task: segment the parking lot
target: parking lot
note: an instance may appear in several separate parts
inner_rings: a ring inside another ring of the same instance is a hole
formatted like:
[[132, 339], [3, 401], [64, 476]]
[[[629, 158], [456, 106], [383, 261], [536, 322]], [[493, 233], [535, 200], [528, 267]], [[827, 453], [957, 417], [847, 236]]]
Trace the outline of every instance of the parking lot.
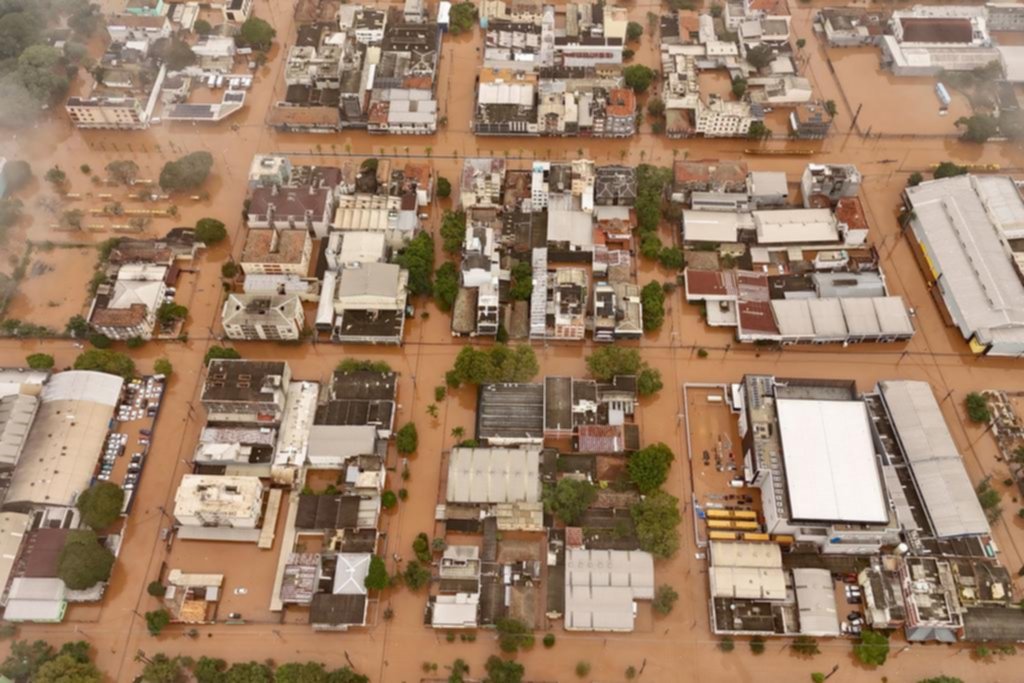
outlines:
[[109, 481], [121, 485], [125, 491], [124, 513], [130, 512], [148, 452], [153, 429], [164, 392], [164, 380], [158, 376], [149, 376], [127, 382], [122, 391], [122, 401], [117, 408], [108, 435], [96, 478], [103, 481]]

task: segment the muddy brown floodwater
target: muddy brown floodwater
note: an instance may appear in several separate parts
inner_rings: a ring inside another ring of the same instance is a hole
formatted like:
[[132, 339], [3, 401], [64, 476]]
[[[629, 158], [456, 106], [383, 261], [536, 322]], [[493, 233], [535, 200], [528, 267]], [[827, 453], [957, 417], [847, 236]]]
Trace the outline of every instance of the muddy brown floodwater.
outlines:
[[[320, 136], [279, 134], [263, 125], [265, 114], [281, 90], [282, 53], [296, 39], [289, 0], [255, 0], [256, 14], [273, 21], [281, 43], [258, 74], [244, 111], [224, 123], [206, 127], [171, 123], [138, 132], [75, 131], [60, 114], [30, 130], [0, 140], [0, 155], [31, 160], [37, 176], [56, 163], [68, 171], [70, 190], [83, 198], [61, 201], [38, 181], [24, 195], [28, 216], [10, 233], [0, 267], [23, 255], [27, 240], [93, 245], [113, 235], [110, 219], [98, 218], [98, 231], [59, 232], [50, 228], [64, 208], [100, 209], [106, 200], [97, 195], [124, 192], [97, 186], [78, 167], [87, 162], [95, 173], [116, 158], [136, 160], [144, 177], [155, 178], [164, 162], [191, 151], [208, 150], [216, 161], [205, 199], [181, 197], [153, 202], [152, 207], [176, 206], [177, 217], [153, 218], [140, 234], [155, 236], [209, 214], [227, 223], [231, 240], [202, 254], [179, 288], [178, 300], [190, 308], [187, 343], [153, 342], [131, 353], [143, 371], [159, 357], [168, 357], [175, 367], [109, 592], [100, 607], [72, 607], [64, 624], [23, 626], [20, 637], [65, 641], [86, 638], [109, 681], [130, 681], [140, 670], [136, 652], [219, 656], [228, 659], [319, 660], [338, 667], [349, 660], [376, 682], [419, 681], [424, 660], [445, 665], [460, 656], [479, 675], [487, 656], [498, 652], [491, 633], [482, 630], [476, 642], [451, 644], [422, 624], [425, 594], [389, 589], [372, 609], [370, 629], [344, 634], [313, 634], [297, 612], [281, 623], [265, 609], [281, 534], [270, 551], [178, 541], [168, 553], [159, 534], [200, 429], [202, 357], [216, 334], [221, 297], [220, 264], [241, 249], [241, 212], [249, 163], [254, 153], [278, 152], [304, 163], [342, 163], [368, 156], [431, 159], [440, 174], [454, 180], [464, 156], [507, 156], [514, 168], [533, 160], [575, 158], [581, 153], [600, 162], [670, 164], [676, 158], [740, 158], [749, 144], [742, 140], [669, 140], [650, 134], [648, 125], [632, 140], [474, 138], [469, 129], [481, 34], [444, 39], [438, 94], [449, 125], [431, 137], [376, 137], [356, 132]], [[643, 441], [669, 443], [678, 455], [666, 488], [688, 509], [692, 488], [683, 425], [683, 382], [724, 383], [755, 371], [789, 376], [852, 378], [863, 391], [885, 377], [928, 380], [944, 400], [941, 406], [974, 481], [990, 475], [1007, 502], [993, 532], [1012, 575], [1024, 564], [1024, 526], [1001, 483], [1007, 474], [990, 436], [966, 420], [961, 405], [967, 392], [987, 387], [1024, 390], [1024, 371], [1018, 361], [972, 358], [956, 331], [946, 327], [895, 221], [895, 208], [908, 175], [946, 159], [1020, 170], [1022, 151], [1013, 144], [964, 145], [952, 138], [876, 138], [876, 133], [953, 135], [952, 121], [963, 112], [959, 99], [948, 117], [938, 117], [932, 86], [925, 81], [893, 79], [879, 72], [874, 51], [828, 51], [837, 70], [833, 74], [810, 24], [813, 7], [793, 4], [793, 39], [805, 38], [806, 70], [821, 97], [839, 103], [835, 135], [811, 146], [814, 157], [749, 157], [752, 169], [786, 171], [794, 181], [808, 161], [855, 163], [866, 177], [861, 195], [890, 289], [916, 309], [917, 335], [907, 345], [793, 348], [767, 353], [735, 344], [728, 330], [708, 329], [678, 291], [669, 297], [665, 326], [637, 343], [647, 361], [662, 372], [665, 387], [658, 396], [642, 401], [638, 417]], [[732, 655], [719, 652], [708, 626], [706, 565], [696, 558], [692, 524], [686, 514], [679, 554], [656, 566], [658, 583], [671, 583], [682, 596], [670, 616], [645, 616], [634, 634], [569, 634], [552, 624], [559, 641], [551, 651], [538, 647], [519, 656], [530, 680], [571, 680], [576, 662], [590, 661], [593, 680], [622, 681], [627, 666], [643, 667], [643, 679], [662, 682], [773, 682], [807, 680], [810, 673], [839, 667], [831, 680], [840, 683], [910, 682], [944, 673], [977, 683], [1019, 680], [1019, 665], [1010, 657], [979, 665], [962, 646], [895, 644], [889, 662], [879, 670], [866, 670], [853, 662], [848, 641], [822, 642], [823, 655], [811, 660], [793, 658], [779, 641], [755, 658], [742, 643]], [[406, 483], [408, 499], [384, 519], [388, 550], [409, 557], [413, 536], [432, 532], [442, 451], [453, 445], [452, 428], [473, 429], [475, 400], [469, 388], [451, 392], [434, 419], [424, 409], [464, 341], [450, 338], [448, 317], [428, 302], [418, 304], [430, 317], [411, 320], [402, 349], [237, 343], [244, 357], [288, 360], [297, 379], [325, 379], [339, 359], [350, 356], [386, 360], [400, 373], [398, 424], [415, 421], [421, 442]], [[191, 571], [222, 571], [230, 577], [222, 610], [251, 614], [253, 624], [204, 626], [194, 641], [174, 626], [157, 638], [148, 636], [141, 614], [157, 606], [144, 589], [165, 563]], [[9, 315], [54, 326], [87, 304], [85, 288], [95, 261], [95, 248], [36, 250], [30, 261], [42, 264], [11, 303]], [[53, 353], [60, 368], [71, 364], [78, 350], [67, 340], [28, 341], [0, 340], [0, 365], [20, 366], [28, 352]], [[583, 374], [588, 344], [536, 346], [542, 373]], [[639, 264], [639, 282], [671, 280], [673, 274], [647, 262]], [[634, 60], [657, 67], [657, 44], [645, 36]], [[719, 414], [701, 425], [700, 438], [713, 441], [727, 425]], [[661, 9], [655, 2], [629, 3], [630, 18], [647, 26], [646, 13]], [[873, 137], [848, 134], [854, 108], [864, 102], [858, 125]], [[429, 225], [436, 229], [443, 202], [432, 209]], [[378, 618], [384, 604], [395, 610], [391, 622]], [[661, 238], [674, 242], [675, 230], [665, 224]], [[766, 145], [785, 150], [793, 144], [775, 139]]]

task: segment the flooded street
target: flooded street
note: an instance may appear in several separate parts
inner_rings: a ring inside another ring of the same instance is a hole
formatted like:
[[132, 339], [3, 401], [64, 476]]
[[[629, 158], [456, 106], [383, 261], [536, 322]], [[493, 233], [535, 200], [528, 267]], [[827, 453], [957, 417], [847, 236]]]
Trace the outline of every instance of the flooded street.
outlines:
[[[140, 177], [156, 179], [163, 163], [193, 151], [210, 151], [216, 164], [199, 200], [180, 195], [151, 205], [176, 207], [177, 215], [152, 219], [139, 234], [153, 237], [211, 215], [228, 225], [229, 241], [201, 253], [179, 288], [178, 301], [189, 308], [186, 342], [153, 342], [130, 352], [143, 372], [165, 356], [175, 366], [120, 555], [102, 607], [71, 607], [65, 624], [22, 626], [20, 638], [44, 638], [55, 643], [86, 638], [109, 681], [131, 681], [141, 669], [136, 652], [286, 661], [314, 659], [339, 667], [349, 660], [375, 683], [419, 681], [424, 660], [445, 666], [457, 657], [467, 660], [474, 676], [482, 674], [485, 659], [498, 651], [491, 632], [481, 630], [475, 643], [451, 642], [422, 624], [426, 593], [391, 588], [371, 610], [372, 627], [347, 633], [313, 633], [307, 624], [281, 620], [267, 609], [274, 564], [280, 548], [280, 526], [272, 551], [177, 540], [169, 552], [159, 536], [202, 427], [201, 388], [204, 352], [217, 340], [222, 292], [219, 266], [241, 250], [244, 227], [241, 216], [249, 165], [254, 153], [287, 154], [297, 163], [344, 164], [372, 156], [431, 160], [438, 174], [455, 181], [465, 156], [506, 156], [511, 168], [526, 168], [532, 159], [592, 158], [598, 163], [671, 164], [674, 159], [741, 158], [751, 143], [744, 140], [666, 140], [644, 128], [631, 140], [475, 138], [470, 127], [482, 34], [444, 39], [438, 94], [449, 124], [434, 137], [382, 137], [356, 132], [327, 135], [282, 134], [264, 126], [265, 114], [282, 90], [283, 44], [260, 71], [244, 110], [233, 118], [212, 126], [165, 124], [140, 132], [74, 131], [63, 115], [0, 143], [0, 156], [29, 159], [37, 178], [55, 164], [67, 170], [70, 192], [82, 195], [57, 209], [102, 207], [101, 193], [125, 193], [124, 188], [100, 189], [78, 167], [86, 162], [96, 174], [113, 160], [131, 159], [140, 166]], [[1024, 391], [1024, 370], [1018, 360], [973, 357], [957, 331], [946, 326], [896, 222], [896, 206], [909, 174], [948, 159], [1018, 172], [1024, 165], [1022, 150], [1013, 144], [964, 145], [953, 138], [875, 138], [878, 133], [955, 135], [952, 124], [966, 105], [958, 95], [947, 117], [938, 117], [936, 98], [925, 80], [891, 78], [878, 71], [877, 50], [829, 50], [836, 72], [830, 71], [810, 26], [811, 6], [793, 4], [793, 33], [807, 40], [810, 76], [821, 96], [839, 103], [835, 132], [808, 157], [746, 156], [750, 169], [786, 171], [793, 183], [808, 162], [855, 163], [865, 177], [861, 197], [889, 289], [916, 310], [914, 340], [904, 345], [803, 346], [769, 351], [735, 344], [731, 330], [708, 328], [678, 290], [668, 297], [665, 326], [637, 343], [645, 360], [661, 372], [665, 389], [642, 402], [638, 417], [642, 443], [665, 442], [678, 455], [665, 488], [687, 507], [692, 487], [684, 429], [683, 384], [736, 382], [746, 373], [853, 379], [862, 392], [884, 378], [927, 380], [944, 400], [941, 407], [974, 482], [990, 475], [1005, 503], [993, 532], [1011, 576], [1024, 564], [1024, 523], [1002, 482], [1007, 474], [990, 433], [966, 420], [962, 401], [968, 392], [989, 388]], [[551, 651], [538, 645], [519, 656], [530, 681], [568, 681], [578, 660], [591, 662], [594, 681], [621, 681], [628, 666], [643, 667], [643, 680], [686, 683], [807, 681], [811, 672], [838, 668], [834, 683], [909, 682], [942, 674], [977, 683], [1018, 681], [1020, 663], [1007, 656], [979, 665], [963, 646], [896, 644], [885, 667], [871, 671], [854, 662], [848, 641], [822, 641], [818, 658], [796, 658], [778, 640], [755, 658], [741, 642], [731, 655], [718, 650], [709, 628], [706, 562], [697, 559], [693, 525], [684, 514], [681, 550], [673, 559], [656, 564], [656, 581], [673, 585], [681, 597], [669, 617], [656, 616], [634, 634], [571, 634], [554, 625], [558, 641]], [[461, 347], [472, 341], [450, 337], [450, 318], [431, 303], [415, 302], [428, 316], [408, 321], [403, 348], [261, 343], [233, 343], [245, 359], [287, 359], [295, 379], [325, 380], [341, 358], [386, 360], [400, 376], [396, 425], [416, 422], [420, 449], [411, 459], [409, 482], [390, 475], [390, 486], [408, 488], [409, 498], [381, 520], [388, 539], [384, 556], [412, 557], [410, 543], [418, 532], [432, 533], [442, 451], [454, 445], [453, 428], [473, 429], [476, 400], [471, 387], [450, 392], [434, 418], [426, 410]], [[101, 230], [57, 231], [53, 214], [38, 201], [54, 194], [38, 179], [24, 198], [27, 217], [10, 233], [0, 264], [9, 273], [28, 241], [78, 245], [33, 251], [25, 280], [5, 315], [57, 328], [88, 305], [87, 286], [97, 259], [95, 245], [115, 235], [104, 217]], [[193, 641], [178, 626], [153, 639], [140, 615], [158, 606], [145, 589], [167, 567], [227, 574], [221, 615], [237, 610], [251, 616], [251, 624], [202, 626]], [[0, 341], [0, 365], [21, 366], [27, 353], [53, 353], [59, 369], [71, 365], [79, 351], [70, 340]], [[536, 345], [541, 374], [584, 375], [590, 344]], [[291, 1], [255, 0], [256, 14], [272, 20], [284, 44], [295, 42]], [[646, 27], [634, 62], [657, 65], [656, 43], [648, 36], [646, 14], [658, 5], [629, 3], [630, 17]], [[644, 260], [639, 267], [639, 283], [673, 280], [676, 274]], [[872, 137], [849, 134], [853, 112], [862, 103], [858, 125]], [[662, 241], [676, 242], [676, 228], [663, 224]], [[778, 136], [766, 146], [785, 150], [790, 143]], [[391, 622], [379, 616], [386, 605], [395, 611]], [[433, 207], [430, 224], [436, 229], [441, 211]], [[713, 438], [721, 415], [704, 434]]]

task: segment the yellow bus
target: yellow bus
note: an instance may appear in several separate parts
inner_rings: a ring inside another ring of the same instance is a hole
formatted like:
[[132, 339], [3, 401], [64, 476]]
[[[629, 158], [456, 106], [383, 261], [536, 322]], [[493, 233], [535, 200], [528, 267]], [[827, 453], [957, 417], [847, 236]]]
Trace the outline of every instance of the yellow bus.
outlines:
[[725, 531], [710, 531], [709, 534], [709, 539], [717, 541], [736, 540], [737, 535], [735, 532]]

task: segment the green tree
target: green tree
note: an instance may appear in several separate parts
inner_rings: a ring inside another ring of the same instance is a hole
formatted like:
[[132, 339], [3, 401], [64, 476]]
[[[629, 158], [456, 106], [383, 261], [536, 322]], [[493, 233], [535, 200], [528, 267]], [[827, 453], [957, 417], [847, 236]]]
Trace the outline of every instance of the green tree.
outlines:
[[966, 396], [965, 403], [968, 416], [972, 422], [981, 423], [986, 423], [990, 421], [991, 417], [991, 412], [988, 405], [988, 400], [986, 396], [977, 392], [971, 392]]
[[747, 91], [748, 83], [746, 79], [740, 77], [733, 79], [731, 89], [733, 94], [736, 99], [742, 99], [746, 92]]
[[399, 453], [404, 455], [408, 455], [414, 453], [418, 446], [418, 435], [415, 423], [409, 422], [400, 428], [396, 434], [396, 446]]
[[492, 654], [487, 660], [485, 664], [485, 668], [487, 675], [484, 683], [521, 683], [525, 671], [523, 665], [513, 660], [506, 660]]
[[884, 664], [889, 653], [890, 648], [888, 636], [881, 632], [868, 629], [862, 631], [859, 643], [854, 645], [854, 654], [861, 663], [871, 666], [880, 666]]
[[[11, 128], [25, 128], [38, 120], [40, 113], [40, 104], [16, 77], [0, 78], [0, 100], [5, 104], [0, 109], [0, 126]], [[0, 47], [5, 44], [0, 38]]]
[[85, 337], [89, 334], [90, 326], [83, 316], [77, 315], [70, 318], [65, 328], [66, 332], [72, 336], [72, 337], [80, 339]]
[[626, 34], [627, 42], [638, 42], [644, 33], [644, 28], [640, 23], [631, 21], [627, 25]]
[[575, 524], [589, 507], [597, 499], [597, 488], [589, 481], [570, 478], [562, 478], [554, 485], [545, 486], [543, 493], [543, 500], [545, 509], [569, 525]]
[[415, 538], [412, 544], [412, 548], [419, 561], [425, 564], [429, 564], [432, 559], [432, 554], [430, 546], [430, 540], [426, 533], [420, 532]]
[[356, 359], [349, 357], [340, 361], [336, 368], [336, 371], [345, 374], [360, 372], [391, 373], [392, 369], [388, 363], [384, 361], [376, 361]]
[[527, 624], [517, 619], [509, 618], [499, 618], [495, 624], [498, 636], [499, 648], [506, 653], [514, 653], [521, 649], [527, 649], [533, 646], [535, 639], [532, 631]]
[[817, 642], [813, 637], [807, 636], [797, 636], [790, 645], [791, 649], [798, 654], [806, 656], [812, 656], [820, 654], [820, 649]]
[[472, 2], [465, 1], [452, 4], [449, 16], [449, 32], [454, 36], [470, 31], [472, 29], [477, 17], [477, 11], [475, 6]]
[[240, 359], [241, 357], [240, 353], [233, 348], [227, 347], [223, 347], [218, 345], [214, 345], [209, 348], [204, 356], [204, 365], [208, 366], [211, 360], [224, 359]]
[[20, 218], [22, 214], [23, 203], [19, 199], [13, 198], [0, 199], [0, 230], [8, 228], [16, 224]]
[[290, 663], [279, 666], [274, 673], [274, 683], [325, 683], [327, 680], [327, 672], [322, 664], [317, 662], [307, 662], [303, 663]]
[[834, 118], [837, 114], [838, 109], [835, 100], [826, 100], [824, 104], [824, 108], [826, 112], [830, 118]]
[[123, 185], [131, 185], [138, 176], [139, 168], [136, 162], [129, 160], [116, 160], [107, 164], [105, 168], [109, 178], [114, 181]]
[[978, 114], [968, 117], [962, 117], [956, 121], [955, 125], [959, 128], [963, 126], [962, 140], [974, 143], [984, 143], [990, 138], [996, 136], [999, 132], [999, 128], [997, 120], [992, 116], [985, 114]]
[[811, 677], [812, 683], [823, 683], [826, 681], [826, 677], [824, 673], [820, 672], [812, 672]]
[[63, 644], [57, 654], [58, 656], [63, 655], [68, 655], [78, 662], [88, 662], [92, 659], [90, 657], [91, 647], [89, 643], [85, 641], [70, 641]]
[[586, 363], [589, 373], [597, 379], [603, 381], [611, 381], [615, 375], [635, 375], [639, 373], [644, 364], [637, 349], [618, 346], [601, 346], [586, 358]]
[[393, 491], [387, 490], [381, 494], [381, 504], [384, 509], [387, 510], [393, 509], [398, 503], [397, 495]]
[[42, 640], [38, 640], [30, 642], [26, 640], [16, 640], [11, 645], [10, 652], [0, 665], [0, 675], [20, 682], [32, 680], [41, 666], [55, 657], [55, 653], [51, 645]]
[[749, 646], [752, 653], [756, 655], [764, 654], [766, 648], [765, 639], [760, 636], [754, 636], [749, 642]]
[[466, 216], [465, 211], [444, 211], [440, 232], [442, 239], [444, 251], [453, 255], [461, 253], [466, 234]]
[[677, 247], [663, 247], [659, 252], [657, 257], [660, 264], [665, 268], [671, 270], [681, 270], [684, 264], [684, 256], [682, 250]]
[[556, 636], [552, 633], [548, 633], [543, 637], [542, 642], [545, 648], [549, 649], [553, 647], [556, 643]]
[[431, 573], [429, 568], [422, 565], [417, 560], [412, 560], [407, 564], [402, 576], [405, 583], [412, 590], [417, 591], [428, 584], [431, 578]]
[[170, 324], [183, 319], [187, 317], [188, 313], [187, 307], [173, 302], [164, 302], [159, 307], [156, 314], [158, 321], [164, 324]]
[[967, 174], [969, 171], [968, 167], [958, 165], [953, 162], [945, 161], [938, 164], [934, 170], [933, 175], [934, 179], [939, 179]]
[[766, 67], [773, 61], [774, 57], [773, 52], [770, 46], [762, 43], [748, 50], [746, 58], [749, 64], [756, 69], [760, 70]]
[[11, 194], [21, 189], [28, 183], [32, 176], [31, 168], [28, 162], [19, 159], [13, 160], [8, 161], [0, 172], [0, 176], [6, 181], [7, 195]]
[[23, 51], [18, 58], [17, 74], [24, 86], [33, 97], [41, 103], [49, 105], [55, 103], [66, 94], [69, 83], [65, 70], [61, 66], [63, 59], [58, 49], [45, 45], [32, 45]]
[[[3, 3], [7, 6], [0, 5], [4, 10], [0, 19], [0, 59], [7, 59], [16, 58], [30, 46], [37, 42], [45, 25], [40, 16], [27, 10], [31, 7], [26, 3], [21, 7], [14, 3]], [[17, 11], [22, 8], [27, 11]]]
[[453, 308], [459, 289], [459, 273], [454, 263], [447, 261], [435, 272], [433, 291], [434, 300], [440, 310], [447, 312]]
[[112, 346], [113, 341], [105, 335], [100, 333], [93, 333], [89, 335], [89, 343], [98, 349], [105, 350]]
[[912, 172], [908, 178], [907, 186], [911, 187], [919, 185], [924, 180], [923, 176], [920, 172]]
[[533, 286], [532, 275], [532, 267], [530, 262], [524, 259], [516, 262], [511, 271], [511, 285], [509, 291], [509, 295], [513, 300], [524, 301], [529, 301], [532, 295]]
[[365, 588], [372, 590], [384, 590], [389, 584], [389, 578], [384, 560], [376, 555], [372, 555], [367, 575], [365, 579]]
[[408, 286], [409, 292], [415, 295], [431, 295], [433, 289], [431, 278], [434, 268], [434, 241], [430, 233], [424, 231], [416, 235], [410, 242], [397, 256], [394, 261], [408, 271]]
[[662, 389], [663, 385], [660, 371], [654, 368], [644, 366], [637, 377], [637, 392], [639, 396], [647, 396], [655, 394]]
[[196, 679], [196, 683], [223, 683], [225, 679], [225, 671], [227, 667], [225, 660], [203, 656], [199, 658], [192, 668], [192, 672]]
[[112, 553], [99, 543], [95, 533], [91, 530], [80, 529], [69, 532], [58, 558], [57, 574], [71, 590], [86, 590], [109, 578], [115, 559]]
[[648, 100], [647, 107], [647, 111], [649, 115], [656, 118], [664, 115], [666, 107], [664, 101], [658, 97], [653, 97]]
[[628, 460], [627, 469], [631, 480], [640, 492], [645, 495], [659, 489], [666, 480], [669, 468], [674, 459], [674, 454], [668, 446], [660, 442], [648, 446], [632, 455]]
[[921, 679], [918, 683], [963, 683], [962, 679], [954, 677], [946, 676], [939, 676], [925, 679]]
[[734, 651], [735, 647], [735, 643], [731, 637], [727, 636], [719, 640], [717, 645], [719, 650], [724, 653], [730, 653]]
[[239, 271], [239, 267], [232, 259], [223, 263], [221, 267], [221, 274], [223, 278], [230, 280], [234, 279], [237, 275]]
[[758, 140], [769, 138], [772, 134], [771, 130], [761, 121], [753, 121], [750, 125], [747, 136], [749, 139]]
[[797, 49], [801, 50], [805, 47], [806, 43], [806, 39], [800, 38], [796, 41]]
[[990, 522], [995, 521], [999, 516], [1001, 512], [1001, 499], [1000, 495], [991, 485], [987, 477], [978, 487], [976, 492], [979, 503], [985, 512]]
[[26, 362], [29, 368], [35, 370], [47, 370], [52, 369], [55, 363], [53, 356], [43, 353], [34, 353], [26, 356]]
[[[326, 683], [370, 683], [369, 678], [365, 675], [359, 674], [353, 671], [348, 667], [340, 667], [342, 668], [332, 670], [327, 674]], [[391, 608], [387, 608], [384, 613], [386, 620], [389, 609]]]
[[664, 321], [664, 293], [662, 288], [659, 283], [652, 281], [643, 287], [641, 291], [641, 298], [643, 327], [645, 331], [655, 331], [661, 328]]
[[446, 178], [440, 175], [437, 180], [436, 191], [438, 197], [443, 199], [450, 196], [452, 188], [450, 181]]
[[591, 670], [591, 666], [589, 662], [585, 661], [579, 661], [576, 665], [575, 670], [576, 676], [580, 678], [584, 678], [588, 676]]
[[83, 523], [95, 530], [99, 531], [108, 528], [120, 517], [124, 501], [124, 493], [120, 486], [108, 481], [98, 481], [83, 492], [76, 501], [76, 505], [80, 512]]
[[49, 169], [48, 169], [44, 177], [46, 181], [55, 186], [62, 186], [66, 181], [66, 174], [59, 166], [55, 165]]
[[270, 683], [273, 679], [272, 671], [267, 665], [254, 661], [232, 664], [225, 674], [224, 683]]
[[166, 594], [166, 588], [162, 582], [158, 580], [153, 580], [147, 586], [147, 592], [151, 597], [163, 598]]
[[479, 349], [469, 346], [463, 347], [457, 357], [452, 369], [446, 376], [449, 386], [456, 387], [463, 383], [484, 384], [499, 382], [526, 382], [533, 378], [540, 371], [534, 350], [529, 345], [521, 345], [510, 347], [503, 344], [498, 344], [487, 349]]
[[173, 371], [173, 367], [168, 358], [160, 357], [154, 363], [154, 374], [161, 374], [169, 378]]
[[157, 653], [146, 662], [142, 675], [142, 680], [147, 683], [178, 683], [184, 679], [184, 673], [181, 661], [178, 657], [170, 657], [162, 653]]
[[634, 504], [630, 511], [634, 524], [638, 541], [641, 549], [651, 553], [657, 558], [669, 558], [679, 549], [679, 538], [677, 528], [681, 520], [678, 508], [678, 499], [668, 493], [657, 491]]
[[191, 153], [179, 159], [165, 163], [160, 173], [159, 184], [165, 191], [179, 191], [190, 190], [200, 186], [207, 178], [213, 165], [213, 156], [208, 152], [200, 151]]
[[197, 19], [193, 25], [193, 30], [198, 34], [202, 36], [209, 35], [213, 30], [212, 25], [207, 21], [203, 19]]
[[181, 70], [193, 65], [197, 62], [198, 58], [188, 43], [176, 38], [171, 38], [160, 42], [155, 48], [156, 54], [162, 57], [166, 63], [168, 69], [175, 71]]
[[626, 86], [632, 89], [639, 94], [647, 91], [651, 84], [654, 80], [656, 75], [654, 71], [645, 65], [636, 64], [626, 67], [623, 71], [624, 81]]
[[68, 654], [62, 654], [42, 665], [31, 679], [33, 683], [102, 683], [103, 677], [95, 665], [88, 661], [82, 662]]
[[224, 240], [227, 236], [227, 232], [224, 223], [216, 219], [210, 218], [202, 218], [195, 224], [195, 239], [207, 245], [215, 244]]
[[269, 49], [273, 40], [276, 35], [276, 30], [267, 22], [255, 16], [251, 16], [242, 24], [237, 40], [241, 45], [264, 51]]
[[664, 584], [657, 588], [652, 605], [653, 609], [659, 614], [666, 615], [670, 613], [679, 597], [678, 593], [670, 585]]
[[153, 636], [159, 635], [162, 631], [171, 621], [171, 616], [168, 610], [161, 608], [157, 610], [151, 611], [145, 613], [145, 619], [148, 632]]
[[133, 360], [125, 354], [105, 349], [90, 349], [81, 353], [74, 362], [73, 367], [78, 370], [92, 370], [121, 376], [127, 380], [135, 376], [135, 365]]

